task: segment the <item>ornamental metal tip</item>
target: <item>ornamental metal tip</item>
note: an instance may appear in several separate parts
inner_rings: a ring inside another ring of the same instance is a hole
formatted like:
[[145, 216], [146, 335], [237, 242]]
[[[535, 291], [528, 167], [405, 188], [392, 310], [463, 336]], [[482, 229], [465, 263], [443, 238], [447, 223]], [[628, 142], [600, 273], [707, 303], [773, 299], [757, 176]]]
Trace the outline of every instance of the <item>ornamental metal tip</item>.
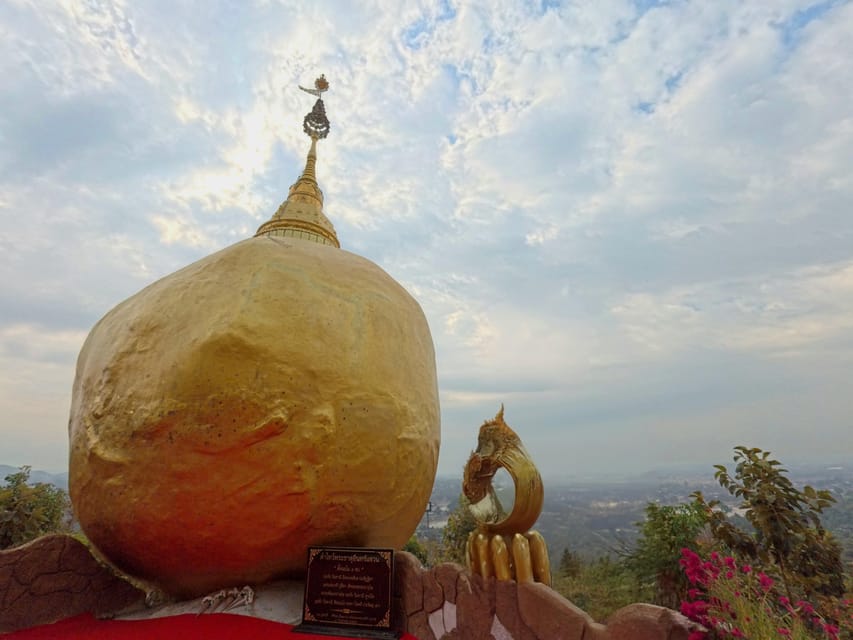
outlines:
[[329, 84], [322, 73], [321, 76], [315, 80], [313, 89], [307, 88], [299, 85], [300, 89], [318, 98], [310, 112], [303, 118], [303, 131], [314, 140], [323, 139], [327, 137], [330, 129], [330, 123], [326, 115], [325, 106], [321, 98], [322, 93], [328, 90]]
[[303, 131], [312, 139], [302, 174], [290, 188], [287, 198], [269, 220], [258, 229], [255, 236], [275, 236], [296, 238], [339, 248], [340, 246], [334, 227], [323, 211], [323, 195], [318, 185], [315, 171], [317, 158], [316, 148], [318, 139], [324, 139], [329, 133], [330, 125], [325, 113], [325, 107], [320, 96], [330, 87], [328, 82], [323, 74], [315, 80], [313, 89], [299, 85], [299, 89], [318, 97], [312, 111], [305, 116], [303, 123]]

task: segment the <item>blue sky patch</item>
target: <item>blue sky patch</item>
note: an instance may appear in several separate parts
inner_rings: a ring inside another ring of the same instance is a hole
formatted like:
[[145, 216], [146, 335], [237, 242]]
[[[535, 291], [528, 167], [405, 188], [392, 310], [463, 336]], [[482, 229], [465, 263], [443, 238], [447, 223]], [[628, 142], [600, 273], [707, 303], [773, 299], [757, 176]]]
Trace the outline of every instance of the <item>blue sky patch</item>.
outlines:
[[684, 73], [682, 70], [676, 73], [669, 76], [665, 82], [665, 86], [668, 92], [672, 93], [677, 89], [680, 84], [682, 78]]
[[826, 0], [812, 5], [804, 9], [799, 10], [792, 14], [789, 19], [778, 25], [784, 45], [790, 49], [796, 46], [802, 31], [806, 27], [812, 22], [823, 17], [828, 12], [832, 9], [844, 3], [837, 0]]
[[439, 11], [437, 15], [437, 21], [443, 21], [450, 20], [456, 17], [457, 11], [455, 7], [447, 0], [443, 0], [439, 4]]
[[408, 49], [417, 50], [421, 48], [424, 39], [431, 31], [430, 25], [423, 16], [404, 29], [401, 38], [403, 43]]
[[443, 0], [439, 5], [437, 14], [434, 21], [430, 21], [426, 16], [422, 16], [416, 20], [403, 30], [401, 37], [404, 46], [411, 50], [418, 50], [423, 46], [424, 42], [435, 30], [438, 23], [450, 20], [456, 17], [457, 11], [448, 0]]
[[558, 9], [561, 5], [560, 0], [541, 0], [540, 9], [542, 14], [546, 13], [549, 9]]
[[642, 101], [635, 104], [633, 108], [634, 111], [639, 113], [650, 114], [654, 113], [655, 108], [655, 104], [651, 102]]
[[660, 6], [664, 6], [670, 4], [665, 0], [634, 0], [634, 5], [637, 10], [638, 14], [642, 15], [651, 10]]

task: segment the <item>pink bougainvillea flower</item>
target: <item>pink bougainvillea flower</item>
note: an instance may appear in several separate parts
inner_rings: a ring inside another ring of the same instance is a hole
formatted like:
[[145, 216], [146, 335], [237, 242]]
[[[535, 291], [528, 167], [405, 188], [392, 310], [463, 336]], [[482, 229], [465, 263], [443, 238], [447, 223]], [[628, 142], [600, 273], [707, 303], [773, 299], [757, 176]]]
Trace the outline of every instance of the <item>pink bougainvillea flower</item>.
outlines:
[[795, 609], [791, 606], [790, 601], [786, 596], [780, 596], [779, 599], [780, 604], [788, 611], [791, 613], [795, 613]]
[[774, 583], [773, 579], [766, 575], [765, 573], [761, 572], [759, 575], [759, 582], [762, 589], [766, 592], [772, 587]]
[[682, 614], [692, 619], [701, 619], [706, 613], [710, 605], [706, 601], [696, 600], [698, 601], [691, 602], [685, 601], [681, 603], [680, 608]]
[[799, 600], [796, 606], [805, 614], [810, 614], [814, 613], [814, 607], [808, 602], [804, 600]]

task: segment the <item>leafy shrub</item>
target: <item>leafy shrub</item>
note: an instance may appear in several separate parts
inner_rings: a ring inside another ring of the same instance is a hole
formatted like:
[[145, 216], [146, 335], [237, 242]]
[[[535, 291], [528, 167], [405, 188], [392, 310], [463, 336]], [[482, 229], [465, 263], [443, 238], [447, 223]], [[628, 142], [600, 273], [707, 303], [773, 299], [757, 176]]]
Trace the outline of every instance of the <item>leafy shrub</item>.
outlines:
[[32, 486], [28, 484], [31, 468], [25, 465], [18, 472], [5, 476], [6, 484], [0, 488], [0, 550], [20, 545], [47, 533], [67, 531], [70, 508], [69, 498], [64, 490], [48, 484], [39, 483]]
[[575, 553], [571, 551], [566, 546], [563, 550], [559, 563], [559, 574], [565, 577], [571, 578], [580, 575], [582, 568], [582, 562], [579, 556]]
[[477, 523], [470, 511], [468, 499], [462, 494], [459, 499], [459, 504], [450, 514], [446, 525], [443, 531], [443, 549], [441, 560], [462, 564], [466, 564], [466, 546], [469, 534], [476, 529]]
[[812, 604], [804, 600], [792, 603], [788, 597], [779, 593], [777, 581], [747, 564], [739, 565], [733, 556], [724, 557], [713, 551], [707, 561], [690, 549], [684, 548], [680, 562], [692, 587], [680, 608], [684, 615], [705, 627], [705, 632], [698, 631], [691, 634], [690, 640], [741, 638], [760, 640], [775, 638], [797, 640], [839, 640], [850, 637], [853, 608], [850, 601], [837, 601], [830, 618], [821, 615]]
[[413, 554], [425, 566], [429, 566], [430, 561], [428, 551], [415, 534], [413, 534], [403, 547], [403, 550]]
[[759, 449], [737, 446], [734, 458], [736, 466], [732, 476], [723, 465], [716, 465], [715, 477], [732, 495], [742, 499], [741, 507], [754, 532], [747, 532], [737, 527], [717, 508], [717, 501], [705, 502], [700, 492], [693, 494], [697, 502], [705, 507], [713, 537], [737, 556], [769, 574], [778, 574], [788, 600], [841, 597], [844, 592], [844, 575], [840, 546], [822, 526], [819, 514], [835, 501], [830, 492], [806, 486], [801, 491], [794, 487], [778, 461], [770, 458], [770, 454]]
[[697, 548], [697, 538], [706, 526], [708, 518], [704, 505], [694, 502], [672, 506], [649, 503], [646, 508], [646, 519], [639, 523], [640, 535], [635, 549], [626, 558], [627, 565], [637, 577], [639, 581], [654, 593], [654, 603], [675, 609], [686, 594], [689, 584], [679, 564], [682, 547]]

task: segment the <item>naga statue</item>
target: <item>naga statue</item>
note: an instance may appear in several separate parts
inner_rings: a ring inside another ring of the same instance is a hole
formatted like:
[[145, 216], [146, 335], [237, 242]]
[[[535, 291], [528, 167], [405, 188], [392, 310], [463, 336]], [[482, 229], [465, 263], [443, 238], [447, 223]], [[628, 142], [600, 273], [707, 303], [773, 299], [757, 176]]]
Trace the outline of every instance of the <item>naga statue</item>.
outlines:
[[[541, 476], [518, 436], [504, 421], [504, 408], [503, 404], [495, 418], [484, 423], [480, 428], [477, 449], [471, 455], [464, 469], [463, 492], [470, 502], [470, 510], [477, 523], [477, 529], [469, 535], [466, 552], [468, 566], [473, 573], [486, 577], [494, 576], [499, 580], [515, 580], [519, 582], [540, 582], [550, 586], [551, 578], [547, 547], [542, 535], [530, 529], [535, 523], [542, 509], [544, 494]], [[515, 498], [508, 515], [502, 506], [492, 484], [496, 472], [502, 468], [509, 472], [515, 487]]]

